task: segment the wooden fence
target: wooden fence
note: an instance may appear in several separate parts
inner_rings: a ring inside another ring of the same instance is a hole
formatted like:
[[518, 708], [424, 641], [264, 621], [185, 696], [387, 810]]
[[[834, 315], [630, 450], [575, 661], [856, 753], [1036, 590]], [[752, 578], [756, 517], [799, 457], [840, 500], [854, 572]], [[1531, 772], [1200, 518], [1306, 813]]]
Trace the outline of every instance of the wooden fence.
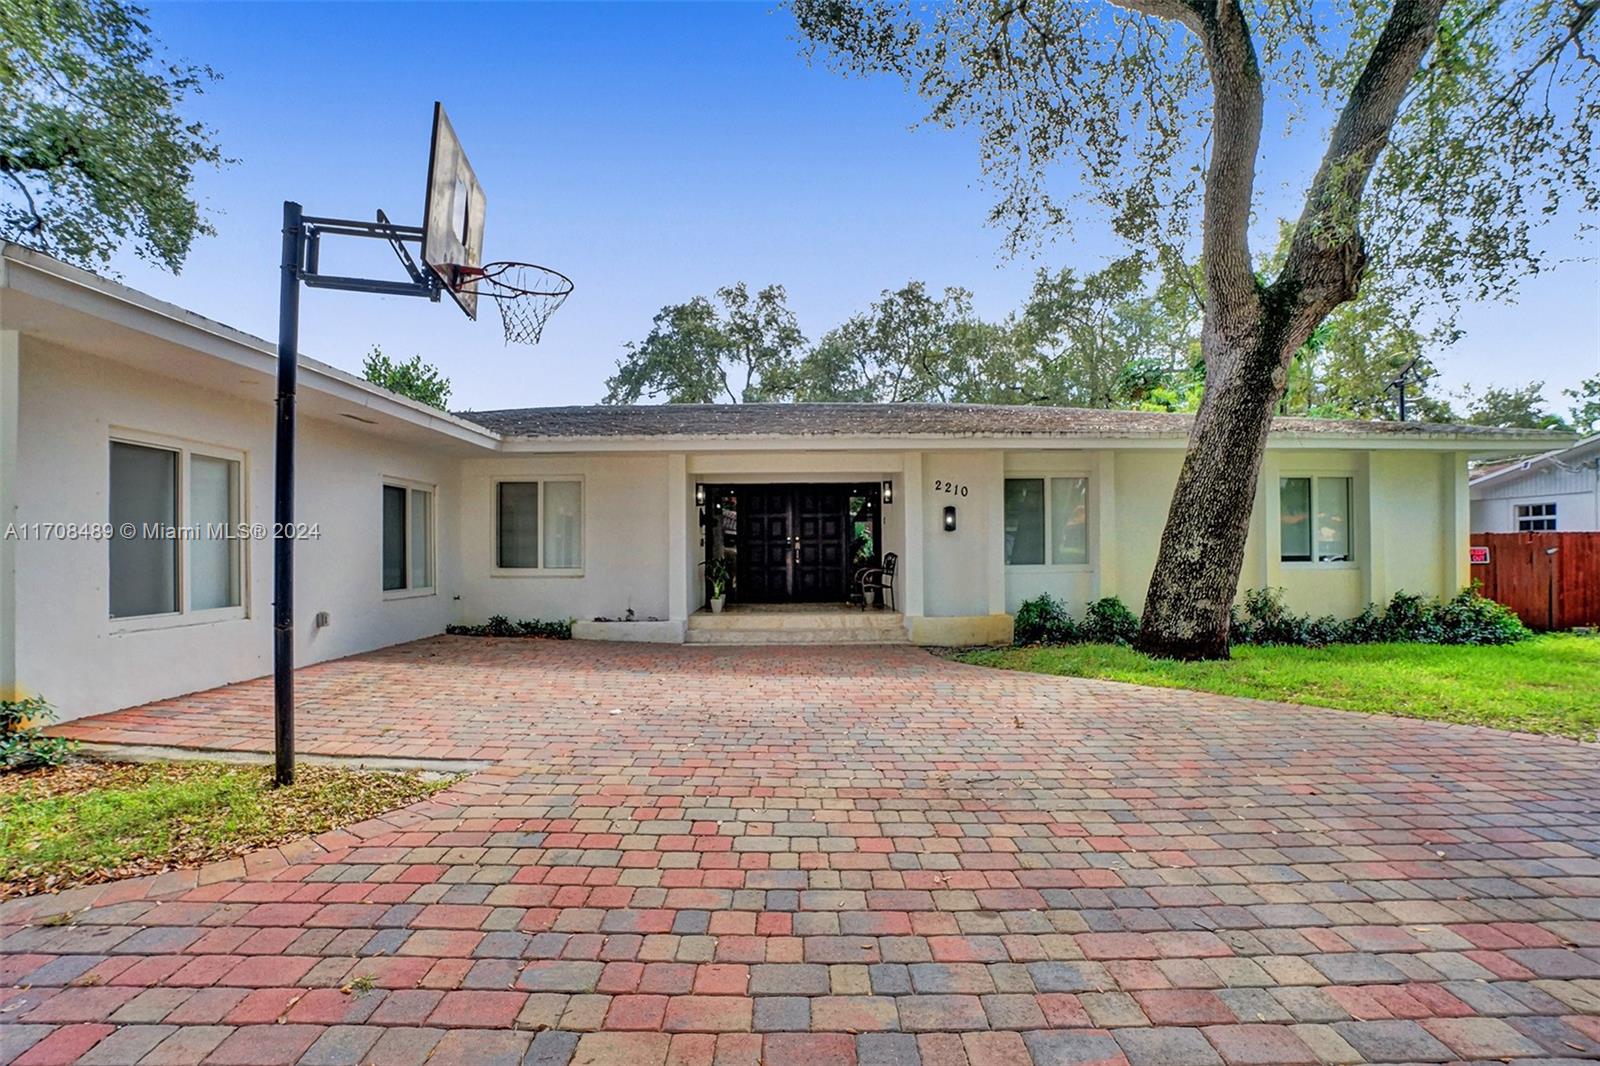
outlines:
[[[1481, 583], [1483, 594], [1513, 609], [1529, 627], [1541, 630], [1560, 630], [1583, 625], [1600, 625], [1600, 532], [1542, 532], [1534, 533], [1477, 533], [1470, 536], [1474, 559], [1471, 576]], [[1478, 562], [1486, 549], [1488, 562]]]

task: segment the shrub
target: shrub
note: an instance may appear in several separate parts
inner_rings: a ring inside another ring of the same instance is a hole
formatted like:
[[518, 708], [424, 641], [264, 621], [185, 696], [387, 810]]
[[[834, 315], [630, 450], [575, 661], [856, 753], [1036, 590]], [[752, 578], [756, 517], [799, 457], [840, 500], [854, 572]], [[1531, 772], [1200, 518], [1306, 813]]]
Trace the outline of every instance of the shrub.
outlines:
[[1386, 638], [1382, 611], [1374, 604], [1369, 603], [1360, 614], [1339, 624], [1338, 637], [1334, 642], [1359, 644], [1380, 642]]
[[43, 734], [42, 728], [56, 718], [54, 710], [42, 697], [35, 696], [11, 700], [0, 700], [0, 771], [17, 770], [40, 766], [54, 766], [65, 762], [73, 752], [74, 744], [65, 738], [50, 737]]
[[1420, 595], [1397, 591], [1383, 612], [1382, 639], [1397, 642], [1442, 643], [1442, 633], [1436, 615], [1437, 602]]
[[[1430, 598], [1400, 591], [1383, 608], [1371, 603], [1358, 615], [1344, 621], [1331, 616], [1296, 615], [1284, 602], [1282, 589], [1264, 588], [1245, 591], [1242, 603], [1230, 611], [1230, 636], [1234, 644], [1305, 646], [1391, 642], [1492, 645], [1513, 643], [1533, 635], [1510, 609], [1481, 595], [1474, 584], [1443, 604]], [[1083, 621], [1075, 623], [1057, 600], [1045, 593], [1023, 603], [1016, 613], [1014, 627], [1016, 644], [1059, 644], [1085, 642], [1129, 644], [1136, 638], [1140, 621], [1114, 595], [1089, 604]]]
[[1130, 644], [1138, 634], [1139, 620], [1116, 596], [1108, 596], [1088, 604], [1084, 620], [1079, 629], [1081, 640], [1105, 643]]
[[1244, 617], [1239, 619], [1236, 612], [1236, 637], [1240, 642], [1267, 645], [1299, 645], [1309, 643], [1308, 636], [1311, 625], [1309, 617], [1294, 615], [1283, 601], [1283, 590], [1275, 588], [1262, 588], [1246, 591], [1244, 598]]
[[450, 635], [504, 637], [531, 637], [564, 640], [572, 638], [572, 620], [522, 620], [512, 621], [503, 615], [495, 615], [482, 625], [448, 625], [445, 632]]
[[1441, 632], [1441, 644], [1497, 645], [1513, 643], [1530, 637], [1532, 633], [1511, 609], [1481, 595], [1476, 582], [1437, 609], [1438, 626]]
[[1074, 643], [1078, 638], [1078, 628], [1062, 604], [1049, 594], [1044, 594], [1021, 603], [1014, 619], [1014, 643], [1019, 644], [1055, 644]]

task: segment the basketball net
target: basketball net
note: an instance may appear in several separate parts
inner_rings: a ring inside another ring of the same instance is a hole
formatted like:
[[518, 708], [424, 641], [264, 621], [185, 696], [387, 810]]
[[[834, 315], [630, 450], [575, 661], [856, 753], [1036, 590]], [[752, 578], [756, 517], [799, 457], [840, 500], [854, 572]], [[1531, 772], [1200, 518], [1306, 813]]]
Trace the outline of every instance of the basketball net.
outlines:
[[536, 264], [502, 261], [489, 263], [480, 268], [458, 268], [458, 289], [471, 288], [479, 298], [494, 300], [499, 309], [506, 344], [539, 344], [544, 326], [573, 290], [573, 282], [559, 271]]

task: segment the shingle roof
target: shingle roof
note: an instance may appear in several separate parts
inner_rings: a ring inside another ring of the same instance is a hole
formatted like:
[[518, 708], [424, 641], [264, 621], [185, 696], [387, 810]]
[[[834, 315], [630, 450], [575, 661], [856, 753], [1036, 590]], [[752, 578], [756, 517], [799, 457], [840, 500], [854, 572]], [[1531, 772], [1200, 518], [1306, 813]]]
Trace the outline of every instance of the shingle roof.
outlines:
[[[965, 404], [765, 403], [761, 404], [689, 404], [572, 406], [459, 412], [459, 416], [509, 436], [536, 439], [589, 439], [793, 437], [1034, 437], [1047, 438], [1186, 437], [1193, 416], [1162, 412]], [[1465, 425], [1382, 421], [1348, 421], [1281, 417], [1274, 421], [1273, 434], [1339, 437], [1465, 437], [1489, 443], [1525, 441], [1541, 445], [1566, 441], [1568, 437], [1539, 430], [1507, 430]]]

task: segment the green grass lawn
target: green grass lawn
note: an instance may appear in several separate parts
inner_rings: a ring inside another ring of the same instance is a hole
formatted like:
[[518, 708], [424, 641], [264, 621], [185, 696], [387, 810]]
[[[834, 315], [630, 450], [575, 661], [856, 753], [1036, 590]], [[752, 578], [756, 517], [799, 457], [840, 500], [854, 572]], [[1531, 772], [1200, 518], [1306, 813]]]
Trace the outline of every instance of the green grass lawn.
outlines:
[[356, 822], [429, 796], [450, 783], [445, 779], [317, 765], [300, 766], [293, 787], [273, 789], [270, 766], [195, 762], [129, 764], [77, 761], [55, 768], [0, 774], [0, 899], [205, 863]]
[[1335, 645], [1322, 648], [1239, 646], [1230, 661], [1194, 663], [1152, 659], [1125, 647], [1102, 644], [974, 650], [955, 654], [960, 661], [992, 667], [1189, 689], [1222, 694], [1594, 739], [1600, 728], [1600, 639], [1552, 634], [1512, 645], [1487, 647], [1410, 644]]

